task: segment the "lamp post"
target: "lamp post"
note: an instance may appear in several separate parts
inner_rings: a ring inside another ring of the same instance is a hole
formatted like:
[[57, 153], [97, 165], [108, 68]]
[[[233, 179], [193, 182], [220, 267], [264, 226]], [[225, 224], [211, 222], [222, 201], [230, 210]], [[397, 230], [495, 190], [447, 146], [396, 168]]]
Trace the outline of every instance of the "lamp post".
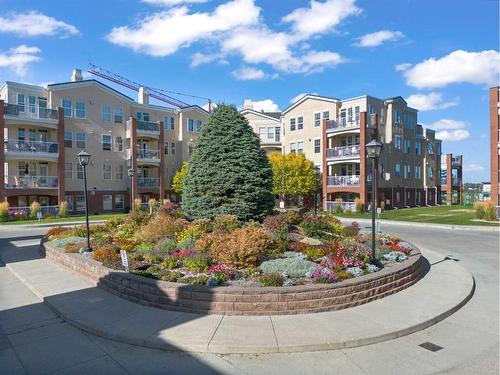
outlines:
[[365, 147], [366, 147], [367, 158], [371, 159], [372, 186], [371, 208], [372, 218], [372, 251], [371, 258], [372, 264], [376, 264], [375, 233], [375, 216], [376, 208], [375, 189], [376, 187], [375, 180], [377, 177], [376, 167], [378, 159], [382, 150], [383, 144], [375, 140], [371, 140]]
[[314, 212], [314, 216], [317, 216], [318, 196], [318, 178], [320, 170], [318, 166], [315, 166], [314, 169]]
[[135, 170], [131, 168], [129, 169], [128, 169], [127, 173], [130, 178], [131, 182], [130, 191], [130, 211], [132, 211], [134, 202], [134, 198], [132, 193], [133, 189], [133, 179], [135, 175]]
[[89, 163], [91, 155], [84, 150], [78, 153], [79, 164], [82, 166], [84, 174], [84, 183], [85, 205], [86, 225], [87, 245], [87, 249], [84, 251], [91, 252], [92, 250], [90, 243], [90, 231], [89, 227], [88, 204], [87, 181], [86, 167]]

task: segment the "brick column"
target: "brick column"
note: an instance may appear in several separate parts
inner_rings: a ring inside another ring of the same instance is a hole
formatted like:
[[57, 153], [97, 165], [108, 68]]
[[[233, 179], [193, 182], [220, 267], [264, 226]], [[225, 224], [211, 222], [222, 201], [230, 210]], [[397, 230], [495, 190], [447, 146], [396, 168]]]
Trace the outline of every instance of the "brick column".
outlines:
[[490, 88], [490, 170], [491, 192], [491, 200], [496, 206], [500, 205], [499, 198], [499, 186], [500, 182], [499, 177], [499, 159], [498, 146], [500, 141], [499, 137], [500, 127], [499, 123], [500, 117], [498, 113], [499, 93], [499, 86]]
[[137, 134], [136, 136], [137, 120], [133, 117], [129, 117], [131, 118], [127, 121], [127, 125], [130, 130], [130, 138], [131, 160], [131, 167], [135, 172], [132, 182], [130, 194], [131, 198], [131, 204], [133, 204], [133, 200], [137, 197], [138, 190], [137, 181], [138, 166], [137, 161], [138, 154], [137, 149]]
[[365, 148], [367, 141], [367, 112], [361, 112], [360, 115], [360, 198], [364, 205], [366, 210], [368, 204], [367, 193], [367, 184], [366, 177], [367, 179], [366, 156], [366, 148]]
[[[5, 187], [5, 169], [4, 165], [5, 159], [5, 146], [1, 144], [0, 151], [0, 201], [4, 201], [5, 197], [4, 191]], [[4, 138], [5, 121], [4, 118], [4, 101], [0, 99], [0, 134], [2, 137], [3, 140]]]
[[57, 140], [58, 150], [57, 173], [58, 181], [58, 203], [60, 204], [65, 198], [65, 180], [64, 175], [65, 163], [65, 159], [64, 134], [65, 130], [64, 117], [64, 113], [63, 108], [59, 107], [57, 108], [58, 113]]
[[453, 188], [452, 179], [452, 154], [447, 154], [446, 157], [447, 181], [446, 185], [447, 199], [447, 204], [452, 204], [452, 192]]
[[327, 129], [327, 120], [323, 120], [322, 139], [322, 205], [325, 212], [327, 208], [327, 202], [328, 196], [327, 189], [328, 167], [326, 160], [327, 151], [328, 145], [328, 141], [326, 129]]
[[158, 121], [160, 132], [160, 137], [158, 142], [159, 148], [160, 163], [159, 170], [159, 200], [161, 201], [164, 197], [165, 192], [166, 188], [165, 179], [165, 164], [164, 141], [164, 130], [163, 123], [161, 120], [159, 123]]

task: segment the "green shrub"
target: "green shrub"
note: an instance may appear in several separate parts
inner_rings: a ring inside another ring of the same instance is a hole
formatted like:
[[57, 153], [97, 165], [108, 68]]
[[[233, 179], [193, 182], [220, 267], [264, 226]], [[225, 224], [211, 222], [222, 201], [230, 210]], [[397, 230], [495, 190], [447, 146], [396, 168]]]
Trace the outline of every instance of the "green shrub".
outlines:
[[364, 205], [360, 198], [355, 198], [354, 202], [355, 204], [355, 211], [358, 213], [363, 213], [364, 211]]
[[178, 250], [189, 250], [195, 248], [195, 242], [193, 239], [189, 238], [181, 242], [177, 245]]
[[276, 273], [281, 274], [285, 274], [292, 278], [305, 277], [309, 273], [314, 271], [316, 267], [316, 263], [312, 262], [301, 257], [295, 256], [296, 257], [283, 258], [270, 260], [262, 262], [259, 268], [264, 274], [271, 274]]
[[161, 263], [162, 268], [165, 269], [169, 270], [172, 269], [179, 267], [180, 263], [179, 259], [176, 257], [166, 257]]
[[335, 206], [335, 213], [339, 214], [343, 212], [342, 205], [343, 201], [342, 198], [339, 198], [335, 199], [335, 201], [336, 205]]
[[213, 230], [216, 231], [231, 232], [241, 227], [241, 224], [238, 219], [235, 215], [225, 214], [215, 217], [213, 221]]
[[130, 272], [137, 275], [153, 279], [158, 279], [158, 276], [153, 273], [152, 273], [148, 271], [140, 270], [136, 270], [138, 271], [134, 271]]
[[246, 279], [252, 279], [258, 277], [262, 274], [262, 271], [258, 268], [247, 268], [242, 271], [242, 276]]
[[144, 242], [142, 242], [135, 246], [134, 249], [136, 251], [148, 251], [153, 250], [154, 246], [152, 244]]
[[158, 247], [158, 251], [162, 253], [169, 254], [174, 253], [177, 249], [177, 245], [175, 240], [168, 238], [165, 239], [159, 243]]
[[186, 284], [197, 285], [204, 285], [206, 284], [208, 280], [208, 276], [204, 275], [199, 275], [201, 276], [185, 276], [177, 280], [177, 282]]
[[160, 275], [161, 280], [171, 282], [177, 282], [183, 275], [181, 272], [177, 271], [168, 271], [170, 272], [165, 272], [161, 273], [161, 277]]
[[302, 217], [301, 213], [297, 210], [290, 210], [286, 212], [285, 215], [286, 220], [289, 225], [299, 225], [301, 222], [303, 217]]
[[264, 221], [262, 226], [264, 230], [266, 230], [271, 236], [274, 241], [285, 241], [288, 239], [289, 225], [284, 214], [277, 215], [267, 216]]
[[325, 256], [325, 252], [322, 247], [316, 246], [309, 246], [311, 247], [307, 247], [304, 251], [305, 256], [306, 255], [309, 260], [314, 261], [324, 256]]
[[259, 280], [262, 286], [267, 287], [275, 287], [282, 286], [285, 280], [285, 279], [281, 274], [275, 273], [271, 273], [269, 274], [265, 274], [261, 276]]
[[144, 256], [144, 261], [155, 264], [160, 264], [163, 260], [161, 257], [152, 253], [145, 253]]
[[217, 285], [221, 285], [226, 283], [228, 279], [227, 275], [223, 272], [217, 272], [213, 273], [213, 275], [217, 280]]
[[199, 255], [191, 257], [187, 257], [183, 259], [184, 266], [190, 271], [195, 272], [203, 272], [207, 270], [210, 266], [212, 262], [210, 258], [204, 255]]
[[339, 280], [340, 281], [350, 279], [354, 277], [354, 275], [352, 273], [344, 271], [338, 271], [336, 272], [337, 280]]

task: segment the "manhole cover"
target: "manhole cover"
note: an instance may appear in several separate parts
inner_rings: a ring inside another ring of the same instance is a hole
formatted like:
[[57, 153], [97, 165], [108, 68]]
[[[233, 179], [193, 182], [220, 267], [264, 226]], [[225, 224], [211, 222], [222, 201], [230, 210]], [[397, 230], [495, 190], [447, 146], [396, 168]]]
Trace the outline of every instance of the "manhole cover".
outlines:
[[435, 352], [439, 351], [440, 350], [444, 348], [440, 346], [432, 343], [430, 342], [426, 342], [419, 345], [419, 346], [430, 351]]

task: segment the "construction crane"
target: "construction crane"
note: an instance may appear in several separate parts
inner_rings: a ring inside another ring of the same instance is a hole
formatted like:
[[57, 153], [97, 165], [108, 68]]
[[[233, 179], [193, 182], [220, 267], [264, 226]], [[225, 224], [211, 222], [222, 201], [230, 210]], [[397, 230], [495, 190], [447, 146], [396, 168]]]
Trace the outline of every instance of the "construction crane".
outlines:
[[[138, 92], [141, 87], [146, 87], [146, 86], [128, 79], [124, 77], [89, 62], [89, 68], [88, 72], [94, 75], [130, 89]], [[166, 93], [172, 93], [178, 95], [195, 98], [208, 100], [208, 112], [211, 112], [211, 99], [203, 97], [175, 92], [154, 88], [147, 87], [149, 91], [150, 96], [156, 99], [182, 109], [191, 106], [190, 104], [175, 98]]]

